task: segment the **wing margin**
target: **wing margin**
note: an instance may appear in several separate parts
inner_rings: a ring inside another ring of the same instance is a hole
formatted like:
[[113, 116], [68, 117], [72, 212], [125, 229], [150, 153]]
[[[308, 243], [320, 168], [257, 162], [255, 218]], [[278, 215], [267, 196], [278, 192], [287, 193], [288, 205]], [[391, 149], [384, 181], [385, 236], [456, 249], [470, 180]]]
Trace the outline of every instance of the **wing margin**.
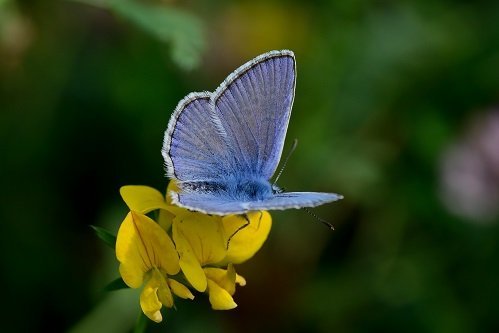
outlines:
[[244, 214], [250, 211], [271, 210], [282, 210], [291, 209], [310, 208], [343, 199], [343, 196], [335, 193], [313, 192], [285, 192], [277, 194], [266, 200], [250, 202], [234, 201], [224, 199], [212, 194], [205, 193], [201, 194], [197, 193], [177, 193], [173, 191], [169, 193], [172, 199], [172, 203], [178, 206], [206, 214], [218, 215], [222, 216], [234, 214]]

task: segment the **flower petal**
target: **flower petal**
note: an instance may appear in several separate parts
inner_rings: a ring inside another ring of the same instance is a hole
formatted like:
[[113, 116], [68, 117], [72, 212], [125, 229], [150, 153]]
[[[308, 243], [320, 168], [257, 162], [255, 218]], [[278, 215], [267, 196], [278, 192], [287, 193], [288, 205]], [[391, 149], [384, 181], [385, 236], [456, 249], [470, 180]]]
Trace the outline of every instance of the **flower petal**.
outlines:
[[165, 198], [159, 191], [153, 188], [147, 186], [135, 185], [128, 185], [120, 188], [120, 193], [123, 199], [127, 205], [130, 209], [144, 214], [157, 209], [163, 209], [168, 210], [170, 206], [166, 203]]
[[157, 221], [160, 226], [166, 231], [168, 231], [172, 225], [173, 219], [175, 216], [172, 212], [164, 210], [165, 209], [160, 209]]
[[236, 283], [240, 285], [241, 286], [245, 286], [246, 284], [246, 279], [242, 276], [238, 274], [236, 274]]
[[208, 279], [208, 286], [209, 300], [214, 310], [229, 310], [238, 306], [234, 301], [231, 295], [224, 289], [212, 280]]
[[219, 268], [205, 268], [204, 271], [208, 279], [216, 283], [222, 288], [226, 290], [232, 296], [235, 292], [236, 273], [234, 267], [230, 264], [227, 269], [227, 270]]
[[162, 274], [159, 270], [155, 269], [153, 272], [153, 276], [157, 279], [159, 283], [158, 290], [158, 297], [160, 302], [165, 306], [169, 308], [173, 307], [174, 302], [172, 293], [170, 289], [164, 274]]
[[156, 276], [153, 274], [142, 290], [140, 297], [140, 305], [142, 310], [147, 317], [152, 320], [158, 323], [162, 321], [162, 316], [160, 312], [162, 305], [158, 297], [159, 282]]
[[116, 254], [117, 258], [120, 263], [120, 274], [127, 285], [132, 288], [139, 288], [142, 284], [145, 273], [149, 271], [149, 263], [143, 260], [146, 256], [145, 249], [141, 242], [137, 241], [137, 234], [131, 213], [129, 213], [122, 223], [117, 234], [116, 247]]
[[[272, 222], [271, 215], [266, 211], [259, 211], [255, 212], [250, 212], [244, 215], [230, 215], [222, 217], [222, 223], [224, 228], [226, 240], [229, 240], [229, 245], [227, 253], [227, 256], [223, 262], [226, 263], [241, 263], [251, 258], [261, 247], [267, 238], [271, 228]], [[249, 220], [249, 225], [238, 231], [237, 230], [246, 223], [248, 223]]]
[[155, 267], [164, 269], [168, 274], [173, 275], [179, 272], [180, 268], [178, 260], [178, 256], [172, 241], [163, 229], [155, 222], [143, 214], [131, 211], [122, 223], [118, 232], [116, 244], [116, 254], [117, 258], [120, 263], [120, 273], [125, 283], [132, 288], [138, 288], [142, 283], [144, 274]]
[[177, 281], [173, 279], [169, 278], [168, 281], [170, 287], [174, 294], [179, 297], [185, 299], [194, 299], [194, 296], [188, 288], [184, 285]]
[[184, 239], [190, 244], [196, 257], [202, 266], [213, 263], [217, 263], [224, 259], [226, 255], [226, 242], [224, 238], [224, 231], [221, 222], [220, 216], [213, 216], [185, 210], [184, 214], [178, 216], [174, 219], [174, 223], [180, 232], [179, 235], [183, 235]]
[[180, 257], [179, 264], [187, 280], [192, 286], [192, 287], [201, 292], [205, 291], [207, 287], [207, 280], [200, 263], [196, 257], [192, 248], [190, 244], [187, 240], [181, 229], [178, 227], [178, 223], [174, 223], [172, 229], [172, 235], [175, 242], [176, 248], [178, 253]]

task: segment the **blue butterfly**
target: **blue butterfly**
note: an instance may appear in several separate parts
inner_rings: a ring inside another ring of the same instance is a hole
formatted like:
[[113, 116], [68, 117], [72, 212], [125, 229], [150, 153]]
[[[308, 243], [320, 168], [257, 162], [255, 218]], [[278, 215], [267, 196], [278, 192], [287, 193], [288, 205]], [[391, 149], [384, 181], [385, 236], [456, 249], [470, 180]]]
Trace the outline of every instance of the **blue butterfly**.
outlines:
[[277, 167], [281, 156], [294, 98], [296, 79], [296, 67], [294, 53], [288, 50], [267, 52], [244, 64], [228, 76], [214, 92], [192, 92], [180, 101], [171, 117], [165, 134], [162, 152], [165, 161], [167, 174], [170, 179], [175, 179], [180, 189], [179, 193], [171, 192], [172, 202], [178, 206], [208, 214], [221, 215], [242, 214], [252, 211], [312, 207], [342, 199], [341, 195], [330, 193], [308, 192], [284, 192], [269, 182]]

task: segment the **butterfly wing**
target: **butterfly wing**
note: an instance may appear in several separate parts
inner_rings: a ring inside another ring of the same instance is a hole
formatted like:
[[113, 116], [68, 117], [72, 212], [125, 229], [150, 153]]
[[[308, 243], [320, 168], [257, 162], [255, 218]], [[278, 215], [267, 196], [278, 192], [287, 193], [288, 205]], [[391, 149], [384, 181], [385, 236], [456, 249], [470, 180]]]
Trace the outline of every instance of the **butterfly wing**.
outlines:
[[344, 196], [334, 193], [312, 192], [283, 192], [275, 195], [269, 199], [261, 201], [256, 201], [249, 204], [249, 210], [284, 210], [292, 208], [297, 209], [308, 207], [315, 207], [327, 203], [336, 201], [342, 199]]
[[171, 192], [172, 196], [172, 203], [185, 208], [201, 212], [207, 214], [221, 215], [236, 214], [242, 214], [249, 211], [268, 210], [283, 210], [293, 208], [297, 209], [307, 207], [315, 207], [327, 203], [339, 200], [343, 198], [342, 196], [334, 193], [310, 192], [287, 192], [276, 194], [272, 197], [266, 200], [246, 202], [228, 200], [214, 194], [184, 193], [177, 193]]
[[207, 92], [190, 94], [180, 101], [169, 122], [165, 135], [162, 152], [165, 161], [167, 176], [182, 181], [197, 181], [210, 180], [220, 173], [221, 169], [226, 170], [231, 168], [233, 159], [228, 156], [226, 144], [211, 119], [210, 115], [212, 94]]
[[238, 167], [238, 174], [242, 176], [257, 176], [266, 179], [270, 179], [275, 171], [280, 159], [293, 103], [296, 77], [295, 60], [293, 52], [286, 50], [268, 52], [243, 65], [226, 78], [213, 94], [212, 98], [213, 108], [213, 120], [224, 139]]
[[162, 152], [165, 161], [168, 178], [177, 178], [181, 182], [207, 181], [232, 176], [242, 178], [255, 176], [270, 179], [276, 168], [280, 158], [287, 128], [294, 96], [295, 78], [295, 61], [292, 51], [283, 50], [268, 52], [243, 65], [226, 78], [214, 93], [191, 93], [180, 101], [171, 118], [165, 134]]
[[170, 192], [172, 200], [172, 204], [191, 210], [197, 211], [206, 214], [222, 215], [237, 214], [241, 214], [247, 212], [248, 210], [244, 208], [244, 203], [238, 201], [226, 200], [228, 199], [212, 193], [204, 193], [186, 192], [180, 193]]

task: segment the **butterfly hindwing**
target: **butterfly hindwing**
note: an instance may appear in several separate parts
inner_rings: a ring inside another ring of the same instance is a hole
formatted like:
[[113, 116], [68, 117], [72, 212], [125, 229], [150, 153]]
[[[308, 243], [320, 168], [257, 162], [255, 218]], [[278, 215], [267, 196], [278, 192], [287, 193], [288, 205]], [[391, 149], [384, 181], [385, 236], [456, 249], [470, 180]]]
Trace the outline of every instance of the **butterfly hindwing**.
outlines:
[[251, 202], [249, 206], [250, 210], [283, 210], [292, 208], [297, 209], [305, 207], [315, 207], [327, 203], [336, 201], [343, 198], [342, 196], [334, 193], [312, 192], [282, 192], [274, 195], [270, 198], [266, 200]]
[[244, 202], [221, 197], [216, 194], [182, 193], [178, 194], [172, 192], [172, 202], [185, 208], [194, 210], [209, 214], [219, 215], [236, 214], [241, 214], [248, 211], [269, 210], [282, 210], [294, 208], [315, 207], [327, 203], [339, 200], [343, 196], [333, 193], [311, 192], [285, 192], [277, 194], [270, 198], [265, 200]]
[[170, 120], [165, 136], [162, 152], [165, 161], [168, 177], [183, 181], [195, 181], [212, 180], [214, 176], [226, 172], [233, 164], [233, 160], [227, 152], [226, 144], [218, 132], [210, 117], [211, 99], [211, 93], [206, 92], [202, 93], [192, 93], [187, 96], [179, 103]]

